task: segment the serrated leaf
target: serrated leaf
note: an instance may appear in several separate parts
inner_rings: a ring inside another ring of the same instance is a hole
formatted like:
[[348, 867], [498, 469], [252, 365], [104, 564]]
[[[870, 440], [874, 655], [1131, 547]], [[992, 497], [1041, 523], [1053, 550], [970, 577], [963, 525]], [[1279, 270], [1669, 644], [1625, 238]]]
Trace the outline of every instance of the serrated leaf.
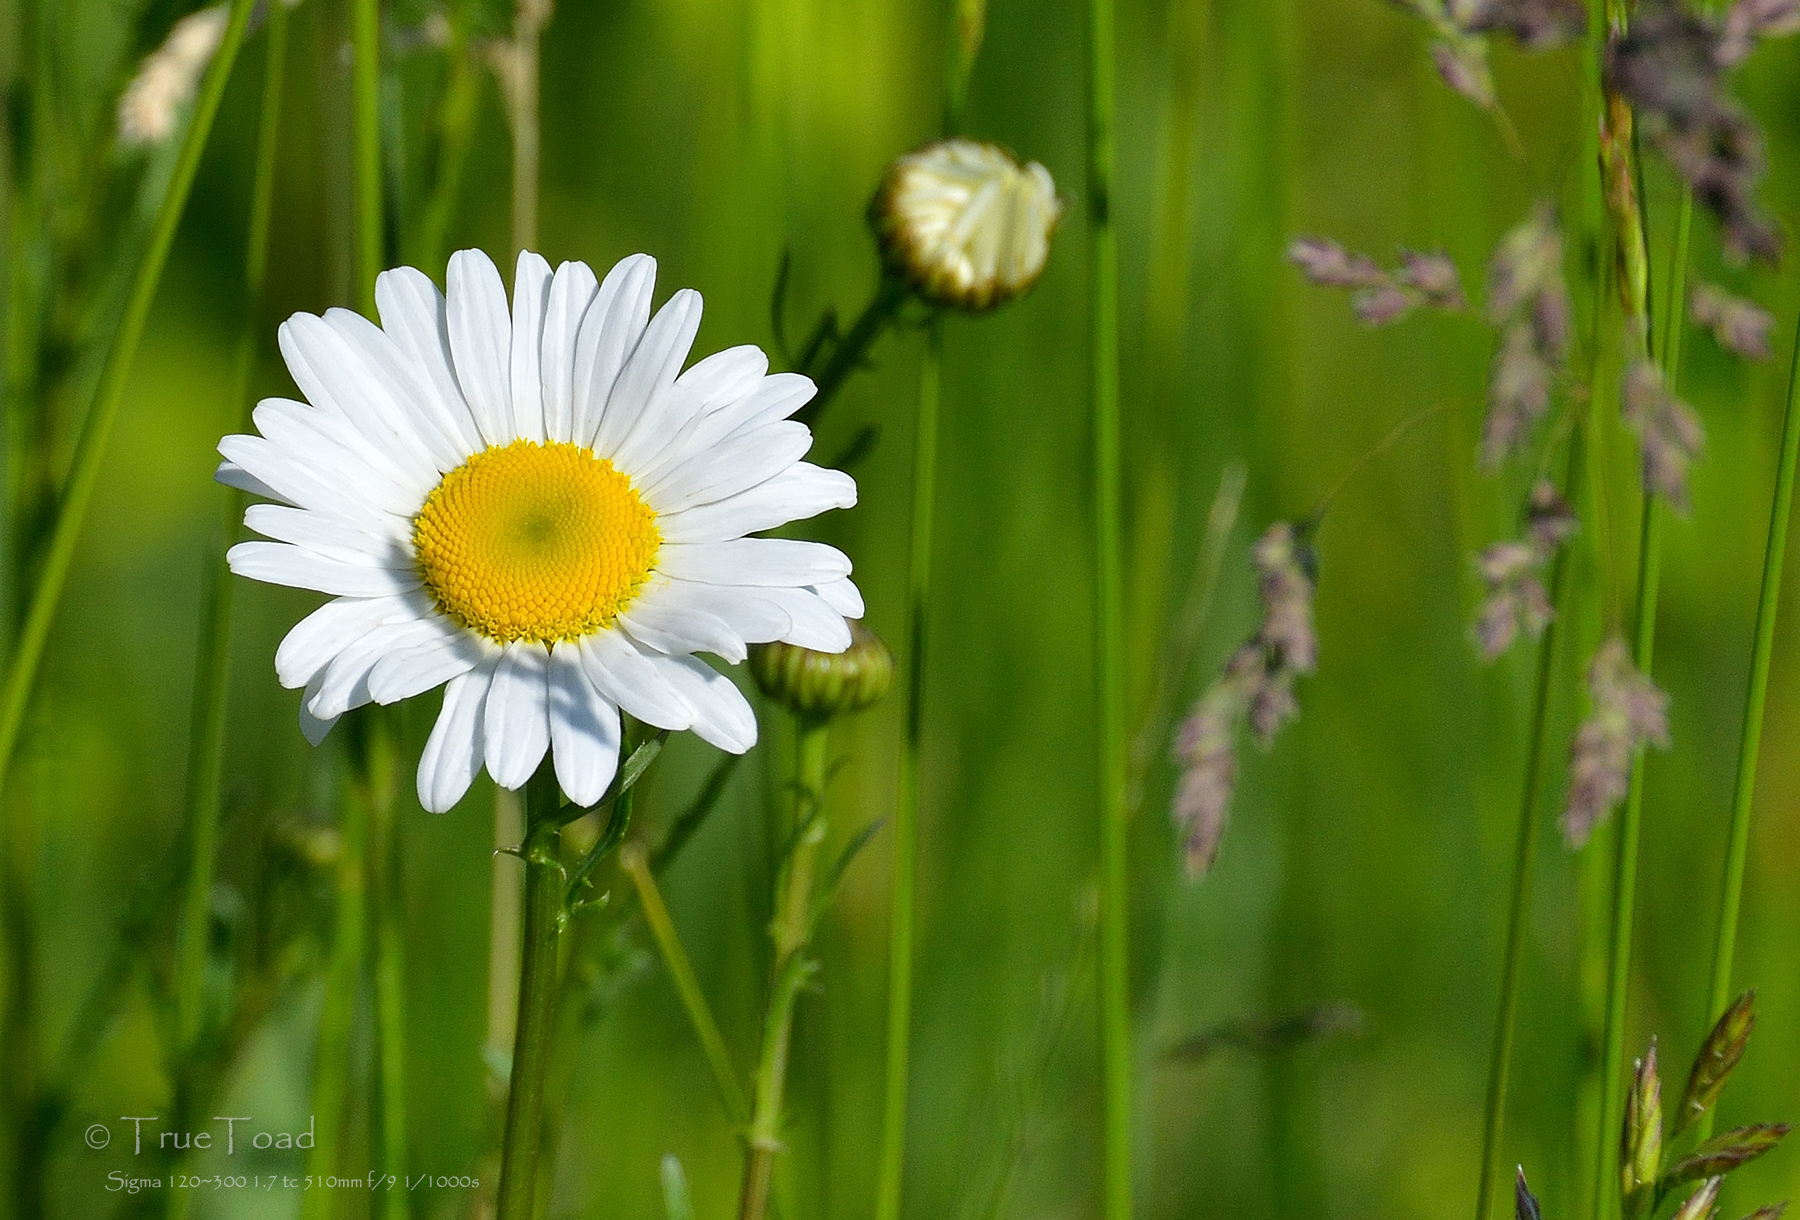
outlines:
[[1516, 1220], [1542, 1220], [1542, 1213], [1537, 1199], [1530, 1191], [1523, 1168], [1519, 1165], [1516, 1176]]
[[1667, 1191], [1686, 1182], [1725, 1174], [1762, 1155], [1776, 1146], [1791, 1128], [1784, 1124], [1757, 1124], [1736, 1128], [1702, 1143], [1691, 1153], [1670, 1167], [1662, 1179], [1661, 1190]]
[[1699, 1120], [1717, 1101], [1744, 1052], [1754, 1021], [1755, 990], [1749, 990], [1739, 997], [1714, 1025], [1695, 1059], [1671, 1135], [1679, 1135]]

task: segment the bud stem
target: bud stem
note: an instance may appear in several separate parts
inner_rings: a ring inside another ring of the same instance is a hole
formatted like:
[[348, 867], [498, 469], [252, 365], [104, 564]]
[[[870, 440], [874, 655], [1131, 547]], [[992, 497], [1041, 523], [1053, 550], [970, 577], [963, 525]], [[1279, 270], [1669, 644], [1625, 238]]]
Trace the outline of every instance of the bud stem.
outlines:
[[761, 1054], [755, 1080], [755, 1096], [740, 1201], [739, 1220], [765, 1220], [775, 1157], [781, 1149], [781, 1118], [795, 1001], [817, 965], [805, 955], [813, 924], [813, 883], [818, 854], [828, 828], [822, 807], [828, 758], [828, 728], [824, 722], [797, 720], [797, 788], [792, 847], [778, 880], [774, 919], [770, 931], [775, 948]]

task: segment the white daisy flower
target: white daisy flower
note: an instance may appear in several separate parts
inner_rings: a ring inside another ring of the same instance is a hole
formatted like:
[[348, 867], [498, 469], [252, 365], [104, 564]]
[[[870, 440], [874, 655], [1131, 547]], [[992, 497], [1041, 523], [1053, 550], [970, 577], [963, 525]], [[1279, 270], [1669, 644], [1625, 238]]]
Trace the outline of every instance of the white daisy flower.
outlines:
[[597, 802], [618, 770], [622, 711], [661, 729], [690, 730], [725, 751], [746, 752], [758, 736], [754, 713], [733, 682], [692, 655], [707, 650], [735, 664], [753, 643], [779, 640], [834, 653], [852, 643], [846, 620], [864, 611], [847, 556], [825, 544], [747, 536], [856, 502], [854, 480], [800, 460], [812, 443], [808, 428], [787, 418], [815, 392], [807, 377], [770, 373], [758, 347], [732, 347], [681, 371], [701, 319], [701, 296], [682, 289], [651, 317], [655, 262], [643, 254], [624, 259], [599, 283], [588, 266], [520, 255], [511, 307], [496, 266], [480, 251], [461, 251], [449, 261], [447, 300], [419, 270], [388, 270], [377, 283], [380, 327], [349, 310], [296, 315], [280, 328], [281, 351], [307, 402], [265, 399], [253, 414], [260, 434], [224, 437], [219, 479], [274, 501], [249, 507], [245, 524], [270, 540], [237, 544], [227, 558], [237, 575], [335, 595], [288, 634], [274, 660], [283, 685], [305, 689], [301, 726], [315, 745], [344, 712], [367, 702], [393, 703], [445, 684], [443, 706], [417, 771], [420, 803], [442, 813], [462, 797], [483, 765], [503, 788], [522, 788], [549, 752], [560, 787], [578, 805]]
[[870, 210], [886, 263], [926, 300], [937, 305], [972, 311], [990, 309], [1028, 292], [1043, 271], [1062, 211], [1051, 175], [1040, 163], [1023, 164], [998, 144], [955, 138], [934, 141], [898, 159], [888, 169]]

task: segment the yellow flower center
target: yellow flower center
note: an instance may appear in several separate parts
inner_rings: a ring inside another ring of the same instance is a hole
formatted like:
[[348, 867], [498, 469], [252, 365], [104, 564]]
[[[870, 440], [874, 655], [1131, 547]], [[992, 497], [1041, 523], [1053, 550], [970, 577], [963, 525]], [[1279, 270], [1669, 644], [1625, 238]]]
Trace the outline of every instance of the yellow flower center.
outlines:
[[478, 453], [444, 477], [413, 520], [413, 542], [423, 581], [444, 613], [462, 626], [497, 641], [575, 639], [608, 626], [649, 577], [661, 539], [654, 514], [623, 475], [586, 448], [567, 443], [519, 440]]

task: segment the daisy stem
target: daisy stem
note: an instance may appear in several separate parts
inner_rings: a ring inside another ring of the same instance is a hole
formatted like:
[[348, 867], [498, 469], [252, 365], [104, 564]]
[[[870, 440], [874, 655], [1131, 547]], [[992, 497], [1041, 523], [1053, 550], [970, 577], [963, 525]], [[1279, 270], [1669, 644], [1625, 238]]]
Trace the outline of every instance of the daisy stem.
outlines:
[[1123, 662], [1117, 240], [1111, 212], [1114, 171], [1114, 14], [1112, 0], [1089, 0], [1089, 209], [1096, 550], [1096, 677], [1101, 876], [1099, 962], [1104, 1148], [1104, 1215], [1107, 1220], [1129, 1220], [1132, 1214], [1132, 1057], [1129, 996], [1126, 765]]
[[942, 349], [941, 321], [935, 317], [927, 327], [925, 352], [921, 363], [916, 427], [905, 649], [906, 696], [894, 829], [884, 1113], [875, 1220], [899, 1220], [902, 1189], [907, 1110], [913, 983], [917, 827], [928, 608], [937, 461]]
[[[1762, 573], [1749, 683], [1741, 735], [1707, 1011], [1708, 1022], [1715, 1020], [1729, 1003], [1736, 935], [1747, 856], [1750, 821], [1769, 674], [1771, 667], [1779, 598], [1795, 482], [1796, 460], [1800, 452], [1800, 336], [1797, 332], [1794, 362], [1791, 366], [1778, 468]], [[1709, 1109], [1699, 1121], [1700, 1140], [1711, 1135], [1713, 1111]]]
[[815, 396], [792, 416], [796, 421], [816, 429], [816, 422], [846, 381], [863, 363], [869, 350], [885, 331], [909, 295], [909, 290], [903, 281], [884, 272], [869, 302], [848, 333], [833, 347], [823, 369], [815, 375], [808, 369], [800, 370], [814, 376], [816, 389]]
[[[1545, 627], [1539, 643], [1514, 869], [1495, 1036], [1491, 1054], [1476, 1214], [1477, 1220], [1486, 1220], [1491, 1215], [1496, 1182], [1500, 1179], [1501, 1148], [1521, 970], [1543, 810], [1540, 790], [1550, 737], [1549, 715], [1560, 623], [1569, 612], [1564, 596], [1571, 560], [1569, 547], [1559, 547], [1551, 569], [1549, 599], [1556, 612]], [[1580, 503], [1583, 468], [1585, 431], [1577, 425], [1571, 437], [1563, 497], [1570, 503]]]
[[818, 854], [826, 833], [823, 798], [827, 767], [828, 728], [824, 722], [800, 721], [797, 738], [796, 802], [792, 846], [779, 877], [771, 934], [774, 944], [771, 983], [755, 1087], [738, 1220], [765, 1220], [775, 1157], [781, 1150], [781, 1120], [795, 1001], [818, 965], [805, 954], [813, 927], [812, 890]]
[[742, 1127], [750, 1121], [750, 1108], [731, 1062], [725, 1042], [664, 902], [642, 845], [633, 841], [620, 851], [619, 864], [631, 879], [647, 923], [713, 1073], [724, 1106], [733, 1124]]
[[537, 1181], [544, 1092], [555, 1020], [560, 936], [565, 917], [563, 872], [557, 854], [560, 830], [560, 793], [548, 758], [525, 788], [526, 835], [521, 851], [524, 866], [523, 941], [511, 1078], [505, 1113], [501, 1176], [497, 1196], [497, 1220], [532, 1220]]
[[35, 682], [35, 678], [98, 479], [105, 452], [170, 249], [254, 5], [254, 0], [233, 0], [228, 25], [205, 76], [179, 152], [100, 377], [93, 402], [82, 423], [37, 580], [30, 593], [27, 609], [0, 693], [0, 783], [3, 787]]
[[[209, 558], [191, 725], [187, 781], [190, 855], [176, 956], [176, 1010], [180, 1055], [190, 1055], [201, 1030], [210, 899], [218, 834], [232, 601], [235, 580], [219, 554]], [[254, 312], [261, 300], [266, 279], [275, 169], [284, 76], [287, 23], [286, 5], [276, 3], [269, 12], [265, 74], [245, 260], [245, 323], [239, 337], [234, 380], [235, 400], [241, 404], [239, 431], [248, 431], [257, 348]], [[226, 541], [236, 536], [243, 512], [243, 492], [224, 488], [221, 535]]]

